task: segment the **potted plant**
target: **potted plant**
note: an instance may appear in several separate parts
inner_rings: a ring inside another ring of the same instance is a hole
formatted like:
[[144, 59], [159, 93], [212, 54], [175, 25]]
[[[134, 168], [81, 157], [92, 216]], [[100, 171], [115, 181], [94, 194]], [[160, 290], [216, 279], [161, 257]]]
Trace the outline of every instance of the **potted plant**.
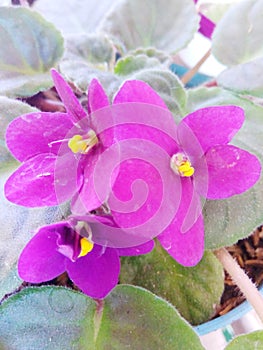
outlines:
[[[200, 326], [212, 318], [224, 289], [224, 269], [229, 273], [263, 321], [263, 303], [261, 294], [225, 248], [250, 235], [262, 222], [262, 189], [261, 166], [263, 146], [261, 133], [262, 123], [262, 86], [260, 68], [262, 64], [261, 21], [262, 0], [242, 1], [228, 9], [224, 8], [224, 16], [216, 24], [201, 12], [205, 10], [192, 0], [134, 1], [105, 2], [97, 9], [90, 4], [50, 2], [39, 0], [30, 5], [23, 1], [17, 6], [4, 2], [0, 8], [1, 62], [1, 179], [3, 191], [1, 206], [3, 243], [0, 250], [1, 270], [0, 346], [4, 349], [125, 349], [203, 349], [198, 334], [203, 332]], [[205, 37], [211, 48], [197, 64], [182, 75], [182, 51], [199, 31]], [[212, 53], [226, 68], [219, 75], [205, 76], [198, 72], [201, 65]], [[233, 341], [225, 349], [235, 349], [235, 342], [246, 344], [263, 343], [261, 331]], [[209, 16], [213, 16], [211, 5]]]

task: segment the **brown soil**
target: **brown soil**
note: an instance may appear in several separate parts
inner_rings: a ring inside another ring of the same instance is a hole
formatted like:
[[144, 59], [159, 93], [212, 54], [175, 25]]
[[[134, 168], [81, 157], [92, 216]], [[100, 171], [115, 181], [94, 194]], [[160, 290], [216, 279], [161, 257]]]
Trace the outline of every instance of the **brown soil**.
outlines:
[[[247, 274], [256, 285], [260, 286], [263, 280], [263, 226], [262, 226], [255, 230], [253, 234], [247, 238], [239, 241], [234, 245], [227, 248], [228, 252], [233, 256], [241, 267], [245, 270]], [[245, 299], [234, 282], [232, 280], [226, 271], [225, 273], [225, 287], [224, 292], [221, 298], [221, 303], [217, 310], [214, 318], [225, 314], [232, 309], [242, 303]]]

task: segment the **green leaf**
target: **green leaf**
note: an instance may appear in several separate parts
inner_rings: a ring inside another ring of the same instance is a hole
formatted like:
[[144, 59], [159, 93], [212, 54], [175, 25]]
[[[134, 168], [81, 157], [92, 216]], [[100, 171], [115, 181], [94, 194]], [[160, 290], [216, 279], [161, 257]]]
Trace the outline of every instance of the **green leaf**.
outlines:
[[114, 93], [123, 80], [119, 78], [112, 73], [114, 62], [115, 64], [115, 48], [114, 48], [111, 40], [104, 34], [82, 34], [80, 35], [73, 35], [67, 38], [66, 43], [66, 50], [64, 58], [60, 65], [60, 71], [83, 92], [86, 92], [88, 85], [93, 78], [98, 78], [110, 96]]
[[25, 245], [30, 239], [38, 227], [61, 219], [62, 215], [65, 214], [65, 209], [55, 207], [32, 209], [21, 207], [11, 203], [5, 199], [4, 192], [4, 184], [10, 173], [17, 165], [13, 163], [5, 164], [5, 169], [1, 163], [2, 168], [0, 174], [0, 215], [1, 229], [0, 252], [0, 290], [3, 295], [11, 291], [12, 283], [7, 277], [14, 278], [14, 288], [18, 285], [20, 281], [13, 277], [19, 255]]
[[233, 340], [226, 346], [225, 350], [251, 350], [262, 349], [263, 347], [263, 331], [256, 331], [249, 334], [245, 334], [237, 337]]
[[225, 70], [217, 77], [217, 84], [225, 88], [232, 90], [238, 93], [254, 95], [254, 96], [263, 97], [263, 77], [262, 73], [263, 69], [263, 57], [254, 60], [247, 63], [241, 64]]
[[12, 99], [0, 95], [0, 164], [6, 161], [8, 161], [12, 158], [9, 152], [6, 147], [5, 142], [5, 135], [6, 129], [9, 123], [16, 117], [20, 115], [32, 112], [37, 111], [37, 109], [32, 107], [25, 103]]
[[53, 287], [28, 288], [10, 298], [2, 304], [0, 311], [0, 348], [16, 350], [41, 349], [52, 350], [94, 350], [111, 349], [122, 350], [127, 348], [138, 349], [161, 349], [164, 345], [166, 350], [186, 350], [193, 349], [198, 350], [203, 348], [197, 335], [191, 328], [179, 315], [173, 307], [163, 300], [149, 292], [140, 288], [132, 286], [118, 286], [106, 299], [104, 304], [102, 301], [98, 304], [83, 294], [65, 288]]
[[109, 66], [114, 64], [115, 60], [115, 49], [113, 45], [111, 40], [106, 35], [102, 34], [87, 34], [77, 34], [69, 36], [66, 40], [66, 51], [64, 56], [64, 60], [70, 59], [79, 60], [83, 60], [83, 62], [89, 63], [94, 66], [104, 64]]
[[128, 75], [140, 70], [148, 68], [158, 68], [162, 67], [161, 63], [160, 62], [157, 58], [153, 57], [148, 57], [148, 56], [144, 54], [134, 56], [132, 55], [123, 56], [125, 57], [119, 59], [116, 64], [114, 68], [114, 70], [115, 74], [123, 76]]
[[126, 0], [116, 4], [116, 5], [100, 24], [99, 29], [110, 34], [124, 44], [127, 50], [131, 50], [140, 47], [148, 47], [152, 46], [162, 50], [174, 53], [185, 47], [192, 38], [198, 27], [199, 19], [193, 1], [189, 0], [154, 0], [156, 1], [148, 0], [143, 1], [137, 0]]
[[104, 65], [94, 66], [88, 62], [81, 60], [67, 60], [60, 63], [60, 70], [67, 78], [69, 80], [74, 83], [75, 86], [79, 88], [82, 92], [86, 92], [88, 86], [91, 80], [95, 78], [98, 79], [103, 86], [107, 93], [111, 98], [121, 84], [123, 80], [107, 70]]
[[[260, 181], [251, 189], [244, 193], [225, 200], [206, 201], [204, 209], [206, 240], [206, 249], [213, 249], [234, 244], [238, 240], [246, 237], [252, 232], [254, 228], [262, 224], [263, 220], [263, 213], [262, 209], [263, 203], [263, 178], [262, 175]], [[263, 165], [263, 122], [263, 108], [260, 106], [250, 101], [223, 89], [219, 88], [200, 88], [189, 91], [189, 98], [187, 108], [187, 113], [195, 110], [199, 108], [216, 105], [236, 105], [242, 107], [245, 111], [246, 119], [244, 125], [234, 138], [231, 143], [257, 155]]]
[[224, 276], [222, 266], [211, 252], [206, 252], [200, 263], [194, 267], [184, 267], [179, 264], [158, 244], [150, 254], [133, 257], [123, 257], [120, 279], [120, 283], [128, 283], [144, 287], [167, 300], [173, 304], [184, 318], [188, 320], [191, 324], [196, 325], [206, 321], [211, 317], [214, 312], [215, 305], [220, 303], [220, 298], [224, 289]]
[[165, 350], [185, 350], [194, 349], [196, 350], [203, 349], [197, 335], [192, 329], [181, 317], [173, 307], [165, 301], [146, 290], [135, 286], [119, 285], [113, 291], [105, 300], [105, 306], [101, 322], [101, 326], [97, 340], [97, 349], [107, 349], [108, 344], [112, 345], [112, 349], [120, 350], [128, 348], [137, 349], [161, 349], [165, 346]]
[[86, 32], [87, 34], [95, 31], [99, 23], [105, 14], [117, 0], [99, 0], [99, 7], [97, 0], [82, 1], [76, 0], [38, 0], [33, 3], [33, 8], [43, 15], [48, 20], [52, 22], [62, 32], [64, 36]]
[[96, 308], [96, 302], [84, 295], [65, 288], [53, 287], [44, 287], [42, 288], [28, 288], [13, 296], [3, 303], [0, 309], [0, 346], [7, 350], [49, 349], [56, 350], [71, 350], [79, 349], [94, 350], [94, 328], [93, 319]]
[[63, 53], [63, 39], [60, 33], [48, 22], [37, 13], [26, 8], [18, 7], [0, 7], [0, 39], [1, 43], [0, 54], [0, 93], [10, 96], [30, 96], [53, 85], [50, 75], [50, 68], [56, 66]]
[[176, 120], [178, 120], [178, 116], [181, 115], [181, 110], [185, 109], [185, 105], [187, 100], [187, 93], [178, 77], [169, 70], [167, 69], [150, 68], [148, 69], [139, 70], [125, 77], [131, 79], [136, 79], [144, 81], [150, 85], [161, 97], [164, 101], [170, 110], [174, 113]]
[[217, 25], [213, 34], [212, 43], [212, 52], [217, 59], [222, 63], [228, 66], [231, 66], [247, 62], [263, 55], [262, 28], [262, 20], [263, 2], [260, 0], [248, 0], [239, 2], [230, 8]]

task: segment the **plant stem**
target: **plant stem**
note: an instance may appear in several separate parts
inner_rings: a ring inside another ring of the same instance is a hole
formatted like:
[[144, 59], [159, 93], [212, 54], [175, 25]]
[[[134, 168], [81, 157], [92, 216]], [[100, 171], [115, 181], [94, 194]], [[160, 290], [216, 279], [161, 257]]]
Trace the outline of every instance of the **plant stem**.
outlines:
[[225, 248], [221, 248], [213, 252], [221, 263], [226, 271], [227, 271], [233, 280], [237, 285], [248, 301], [252, 306], [255, 310], [261, 321], [263, 322], [263, 298], [255, 285], [248, 276], [245, 272], [239, 265], [236, 261], [228, 252]]
[[192, 79], [195, 74], [196, 74], [203, 63], [207, 60], [211, 53], [211, 49], [209, 49], [203, 57], [198, 61], [196, 65], [185, 74], [182, 76], [181, 80], [184, 85]]

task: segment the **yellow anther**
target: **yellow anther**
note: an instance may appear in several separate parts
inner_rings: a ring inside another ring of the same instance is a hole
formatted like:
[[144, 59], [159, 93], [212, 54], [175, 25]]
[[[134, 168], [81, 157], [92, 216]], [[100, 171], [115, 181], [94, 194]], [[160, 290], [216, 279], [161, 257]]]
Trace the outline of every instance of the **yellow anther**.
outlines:
[[91, 148], [98, 143], [98, 139], [95, 132], [92, 130], [90, 130], [87, 134], [83, 136], [79, 135], [78, 134], [73, 136], [68, 142], [68, 145], [72, 152], [75, 153], [79, 153], [84, 154], [88, 153]]
[[191, 177], [194, 173], [195, 170], [194, 169], [191, 164], [191, 163], [187, 157], [183, 154], [181, 153], [177, 153], [179, 154], [174, 154], [171, 159], [171, 163], [170, 164], [173, 171], [179, 175], [183, 177]]
[[78, 257], [82, 257], [87, 255], [90, 251], [91, 252], [94, 246], [94, 243], [90, 242], [87, 238], [83, 237], [80, 240], [80, 244], [81, 250], [79, 255], [78, 256]]
[[194, 173], [194, 168], [192, 167], [190, 162], [188, 161], [183, 162], [178, 168], [179, 172], [182, 176], [188, 177], [191, 177]]

